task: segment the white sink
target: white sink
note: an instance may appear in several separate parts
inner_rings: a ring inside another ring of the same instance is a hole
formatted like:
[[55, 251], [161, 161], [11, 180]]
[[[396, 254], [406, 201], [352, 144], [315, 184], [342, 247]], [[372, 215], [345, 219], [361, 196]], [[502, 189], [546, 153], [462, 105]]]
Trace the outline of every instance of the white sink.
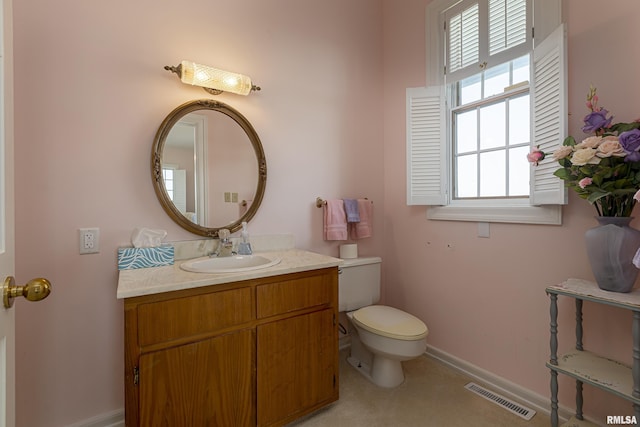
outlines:
[[194, 259], [186, 262], [180, 265], [181, 269], [192, 272], [205, 273], [230, 273], [243, 272], [267, 268], [278, 264], [281, 260], [277, 258], [273, 260], [259, 255], [237, 255], [226, 257], [206, 257]]

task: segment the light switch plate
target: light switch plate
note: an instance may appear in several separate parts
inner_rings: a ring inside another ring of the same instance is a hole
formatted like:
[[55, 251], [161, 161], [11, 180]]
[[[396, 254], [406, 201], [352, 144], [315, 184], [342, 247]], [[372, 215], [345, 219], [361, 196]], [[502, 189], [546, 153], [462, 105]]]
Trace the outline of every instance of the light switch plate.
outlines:
[[478, 225], [478, 237], [485, 238], [489, 238], [490, 236], [490, 223], [486, 222], [479, 222]]

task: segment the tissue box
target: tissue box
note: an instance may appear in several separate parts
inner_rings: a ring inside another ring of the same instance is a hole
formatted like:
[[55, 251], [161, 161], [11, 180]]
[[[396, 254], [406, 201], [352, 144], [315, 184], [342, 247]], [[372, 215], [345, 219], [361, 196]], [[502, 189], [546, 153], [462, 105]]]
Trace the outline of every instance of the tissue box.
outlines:
[[174, 247], [169, 245], [164, 246], [145, 248], [139, 248], [127, 247], [118, 249], [118, 270], [146, 268], [161, 266], [174, 265]]

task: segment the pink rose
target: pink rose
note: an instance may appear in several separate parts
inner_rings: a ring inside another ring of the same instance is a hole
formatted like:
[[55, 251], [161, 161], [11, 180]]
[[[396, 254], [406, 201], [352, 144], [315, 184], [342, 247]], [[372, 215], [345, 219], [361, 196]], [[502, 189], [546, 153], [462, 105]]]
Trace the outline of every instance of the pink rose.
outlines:
[[640, 201], [640, 190], [639, 190], [635, 193], [634, 198], [636, 201]]
[[537, 166], [540, 161], [541, 161], [545, 158], [545, 154], [542, 150], [536, 149], [528, 154], [527, 156], [527, 160]]
[[589, 185], [591, 185], [593, 181], [592, 182], [592, 178], [586, 177], [579, 181], [578, 185], [583, 189]]

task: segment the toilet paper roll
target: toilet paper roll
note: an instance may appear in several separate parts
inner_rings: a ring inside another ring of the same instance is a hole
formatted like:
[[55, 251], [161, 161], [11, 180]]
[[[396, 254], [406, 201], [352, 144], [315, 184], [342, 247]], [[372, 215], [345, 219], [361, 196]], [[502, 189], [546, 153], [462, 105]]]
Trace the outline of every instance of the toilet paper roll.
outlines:
[[358, 249], [357, 244], [342, 244], [344, 245], [340, 245], [340, 258], [344, 259], [348, 259], [357, 258], [358, 256]]

